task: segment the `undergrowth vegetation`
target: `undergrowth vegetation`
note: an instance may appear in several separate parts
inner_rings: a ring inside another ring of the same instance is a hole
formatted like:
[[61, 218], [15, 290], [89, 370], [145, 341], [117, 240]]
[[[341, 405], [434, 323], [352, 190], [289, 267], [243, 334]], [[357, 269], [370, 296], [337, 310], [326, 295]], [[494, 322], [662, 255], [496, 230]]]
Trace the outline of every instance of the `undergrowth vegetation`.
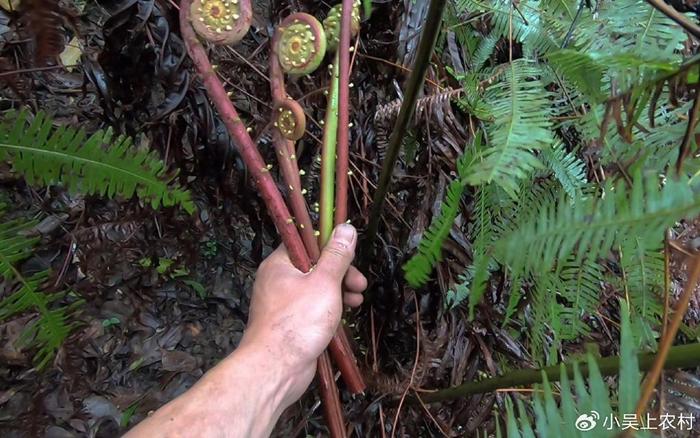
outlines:
[[[659, 319], [663, 260], [661, 250], [665, 229], [700, 212], [700, 201], [694, 191], [697, 160], [679, 158], [679, 147], [688, 129], [695, 133], [695, 119], [688, 123], [688, 113], [693, 104], [697, 68], [684, 63], [686, 32], [643, 0], [625, 0], [619, 4], [595, 3], [591, 9], [576, 1], [525, 1], [513, 6], [510, 2], [461, 0], [454, 2], [444, 24], [468, 50], [468, 73], [453, 73], [464, 89], [458, 106], [477, 121], [473, 143], [465, 146], [464, 156], [456, 164], [458, 176], [447, 191], [441, 215], [434, 219], [416, 254], [405, 266], [407, 280], [416, 287], [425, 284], [441, 255], [440, 250], [467, 192], [471, 194], [470, 236], [473, 243], [473, 262], [447, 299], [454, 306], [466, 300], [472, 315], [484, 292], [492, 271], [503, 268], [509, 279], [510, 293], [504, 321], [521, 316], [522, 301], [528, 299], [525, 311], [532, 321], [531, 344], [542, 364], [549, 364], [557, 358], [543, 352], [556, 351], [564, 341], [577, 339], [589, 331], [588, 317], [596, 313], [602, 283], [607, 280], [623, 286], [631, 301], [634, 315], [647, 327], [646, 343], [653, 344], [652, 328]], [[606, 269], [612, 259], [617, 259], [624, 276]]]
[[[167, 175], [164, 164], [153, 152], [138, 150], [132, 146], [129, 138], [121, 136], [115, 139], [111, 130], [97, 132], [89, 136], [84, 131], [67, 126], [54, 127], [54, 121], [42, 112], [31, 118], [27, 111], [5, 113], [0, 120], [0, 161], [5, 161], [30, 184], [40, 186], [59, 185], [71, 191], [108, 197], [120, 196], [127, 199], [135, 195], [154, 208], [177, 205], [190, 214], [195, 208], [188, 191], [184, 190]], [[38, 315], [25, 326], [16, 347], [20, 348], [35, 347], [34, 365], [38, 368], [44, 368], [78, 323], [72, 316], [79, 310], [82, 300], [70, 291], [57, 291], [50, 284], [51, 271], [47, 270], [25, 274], [18, 267], [20, 263], [32, 255], [33, 249], [42, 236], [35, 230], [36, 220], [11, 215], [7, 204], [0, 204], [0, 278], [5, 297], [0, 302], [0, 321], [28, 312]]]
[[[545, 375], [532, 397], [500, 393], [495, 403], [506, 410], [506, 422], [494, 421], [496, 436], [583, 436], [576, 427], [580, 414], [623, 415], [646, 410], [643, 381], [638, 353], [656, 354], [674, 343], [679, 326], [669, 331], [669, 268], [668, 237], [686, 221], [700, 215], [699, 174], [700, 60], [696, 43], [680, 25], [646, 0], [591, 1], [581, 0], [451, 0], [445, 14], [436, 56], [417, 60], [409, 77], [433, 60], [460, 60], [439, 70], [432, 83], [438, 94], [425, 96], [421, 122], [430, 118], [429, 102], [450, 101], [467, 139], [454, 156], [443, 154], [426, 168], [448, 167], [451, 177], [441, 194], [442, 200], [415, 251], [403, 266], [405, 281], [416, 291], [438, 284], [445, 293], [438, 319], [450, 311], [478, 321], [479, 311], [490, 305], [488, 335], [500, 330], [526, 348], [520, 357], [531, 368], [562, 367], [560, 376]], [[301, 270], [310, 269], [318, 254], [318, 234], [324, 242], [335, 224], [348, 221], [349, 135], [359, 119], [350, 116], [350, 45], [333, 59], [325, 123], [323, 153], [309, 174], [322, 172], [319, 235], [307, 209], [295, 142], [307, 131], [303, 111], [313, 112], [309, 102], [302, 105], [287, 138], [275, 118], [273, 139], [280, 175], [257, 149], [265, 142], [265, 130], [252, 137], [254, 110], [248, 122], [238, 116], [232, 96], [209, 59], [217, 51], [203, 46], [189, 24], [190, 7], [182, 8], [180, 32], [220, 119], [226, 121], [226, 130], [241, 155], [295, 264]], [[83, 130], [57, 124], [48, 114], [23, 110], [0, 113], [0, 161], [31, 187], [53, 187], [73, 193], [140, 202], [145, 209], [176, 207], [191, 215], [196, 208], [191, 196], [155, 152], [107, 129], [88, 134]], [[42, 213], [15, 212], [0, 201], [0, 321], [27, 316], [17, 347], [33, 347], [35, 368], [46, 368], [76, 327], [83, 300], [69, 288], [63, 288], [51, 269], [31, 270], [26, 262], [44, 238], [37, 229]], [[569, 353], [584, 350], [587, 342], [598, 340], [604, 324], [607, 350], [620, 355], [617, 380], [603, 378], [618, 371], [600, 372], [600, 355], [589, 348], [582, 361]], [[433, 277], [456, 230], [467, 238], [458, 242], [466, 257], [458, 259], [459, 273]], [[276, 115], [293, 116], [290, 104], [282, 70], [268, 75]], [[403, 138], [408, 172], [425, 156], [419, 127]], [[487, 361], [490, 373], [514, 374], [512, 361], [495, 349]], [[414, 379], [421, 354], [421, 319], [416, 298], [416, 364], [402, 397], [420, 385]], [[371, 172], [362, 175], [384, 202], [391, 179], [392, 163], [374, 186]], [[362, 160], [375, 167], [389, 158], [378, 140], [366, 150], [376, 149], [379, 164], [362, 148]], [[176, 277], [173, 260], [159, 256], [156, 273]], [[422, 77], [394, 108], [399, 116], [424, 82]], [[295, 95], [301, 83], [315, 78], [304, 69], [292, 70]], [[697, 342], [700, 332], [679, 322], [684, 341]], [[329, 360], [322, 356], [329, 369], [321, 388], [335, 391]], [[403, 131], [384, 127], [383, 137], [400, 142]], [[205, 257], [215, 259], [218, 241], [207, 241]], [[289, 60], [280, 49], [283, 58], [271, 57], [271, 73]], [[205, 298], [204, 286], [193, 280], [183, 280]], [[343, 436], [346, 424], [339, 413], [339, 430], [330, 436]], [[313, 60], [316, 68], [323, 61], [326, 43]], [[467, 372], [455, 366], [453, 380], [461, 380]], [[156, 258], [143, 257], [141, 267], [150, 267]], [[371, 214], [366, 233], [373, 237]], [[382, 211], [374, 202], [377, 224]], [[614, 430], [594, 436], [617, 436]], [[457, 89], [440, 89], [445, 81]], [[374, 356], [373, 373], [381, 370]], [[367, 14], [373, 2], [363, 1]], [[297, 14], [291, 26], [307, 14]], [[416, 184], [418, 197], [425, 185]], [[425, 391], [428, 398], [441, 392]], [[441, 361], [437, 355], [424, 362]], [[482, 330], [478, 323], [467, 330]]]
[[[602, 291], [611, 289], [629, 308], [631, 329], [642, 347], [656, 351], [663, 309], [665, 231], [700, 213], [697, 178], [699, 161], [696, 157], [698, 62], [687, 34], [679, 25], [644, 0], [623, 0], [615, 3], [556, 0], [508, 2], [499, 0], [455, 0], [444, 21], [444, 30], [452, 32], [464, 51], [466, 72], [450, 71], [463, 93], [456, 103], [469, 120], [472, 140], [455, 166], [456, 176], [446, 193], [440, 215], [434, 217], [415, 254], [404, 267], [406, 280], [416, 288], [428, 283], [457, 216], [466, 212], [472, 262], [446, 294], [447, 306], [467, 305], [471, 319], [493, 280], [506, 290], [506, 305], [501, 310], [503, 328], [521, 327], [533, 361], [542, 367], [560, 362], [566, 343], [584, 341], [596, 326], [601, 307], [618, 304]], [[519, 421], [511, 414], [507, 429], [510, 436], [534, 436], [521, 405]], [[545, 384], [545, 401], [534, 406], [538, 418], [555, 415], [551, 387]], [[558, 418], [538, 421], [539, 436], [563, 436]], [[574, 413], [568, 389], [560, 395], [565, 408]], [[622, 378], [626, 392], [637, 388], [639, 381]], [[692, 342], [699, 334], [681, 327]], [[623, 332], [623, 350], [629, 347], [629, 333]]]

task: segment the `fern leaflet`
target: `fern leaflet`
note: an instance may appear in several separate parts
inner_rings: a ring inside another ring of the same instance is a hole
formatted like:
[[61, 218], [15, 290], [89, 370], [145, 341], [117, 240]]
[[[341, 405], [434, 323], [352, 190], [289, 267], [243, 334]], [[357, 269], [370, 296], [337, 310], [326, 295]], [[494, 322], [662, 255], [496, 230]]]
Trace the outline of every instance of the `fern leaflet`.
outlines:
[[[496, 246], [499, 259], [503, 261], [517, 274], [548, 272], [558, 261], [569, 260], [574, 254], [576, 263], [597, 259], [610, 251], [623, 239], [634, 237], [661, 236], [664, 230], [680, 219], [700, 212], [700, 199], [696, 197], [686, 181], [669, 179], [662, 188], [656, 176], [642, 177], [638, 172], [630, 189], [621, 183], [614, 186], [608, 185], [603, 198], [589, 196], [572, 205], [564, 198], [543, 204], [538, 213], [520, 225], [518, 229], [501, 237]], [[521, 251], [524, 246], [529, 251]]]
[[[519, 400], [517, 418], [511, 401], [506, 402], [506, 427], [508, 437], [557, 437], [566, 436], [583, 438], [588, 436], [605, 437], [617, 436], [621, 431], [620, 426], [605, 427], [603, 419], [615, 416], [619, 418], [624, 414], [634, 412], [636, 403], [640, 395], [641, 377], [637, 355], [638, 345], [634, 337], [626, 302], [621, 302], [621, 327], [618, 390], [617, 400], [612, 400], [595, 358], [589, 352], [586, 360], [589, 372], [587, 385], [577, 363], [573, 368], [573, 389], [565, 365], [561, 365], [559, 390], [560, 400], [559, 405], [554, 398], [554, 388], [543, 372], [542, 395], [534, 397], [533, 404], [535, 430], [533, 431], [532, 423], [524, 404]], [[590, 429], [585, 426], [581, 421], [592, 421]], [[634, 435], [647, 436], [643, 431], [637, 431]], [[584, 414], [590, 414], [595, 411], [590, 418], [582, 418]], [[617, 415], [613, 410], [613, 406], [617, 406]]]
[[[26, 325], [19, 339], [20, 347], [36, 346], [38, 350], [34, 357], [35, 366], [40, 369], [46, 365], [76, 325], [74, 322], [67, 322], [67, 317], [80, 305], [80, 299], [67, 307], [51, 306], [52, 303], [63, 297], [65, 293], [41, 293], [39, 289], [48, 277], [48, 271], [43, 271], [26, 278], [13, 266], [29, 256], [38, 238], [26, 236], [27, 232], [37, 223], [33, 221], [24, 221], [16, 219], [0, 223], [0, 279], [4, 279], [5, 287], [9, 290], [16, 288], [14, 292], [0, 301], [0, 322], [26, 311], [37, 311], [40, 317]], [[0, 205], [0, 217], [3, 212]]]
[[504, 79], [488, 88], [486, 94], [486, 99], [492, 108], [493, 120], [488, 126], [489, 142], [491, 146], [484, 151], [482, 162], [473, 169], [467, 180], [470, 184], [477, 185], [494, 182], [501, 186], [511, 197], [516, 198], [519, 186], [519, 181], [527, 177], [533, 169], [543, 167], [534, 152], [550, 145], [553, 140], [550, 117], [551, 105], [548, 94], [538, 79], [539, 71], [535, 64], [520, 58], [512, 62], [504, 74]]
[[141, 198], [149, 201], [152, 207], [179, 205], [191, 214], [194, 210], [194, 205], [188, 192], [182, 189], [167, 176], [164, 163], [151, 152], [139, 151], [132, 147], [129, 139], [123, 136], [113, 139], [111, 130], [99, 131], [88, 137], [84, 131], [65, 126], [53, 130], [53, 121], [41, 112], [30, 122], [27, 111], [7, 115], [0, 124], [0, 160], [9, 160], [16, 171], [22, 173], [30, 184], [65, 184], [70, 190], [112, 197], [118, 195], [128, 198], [136, 194]]
[[[466, 151], [457, 162], [457, 168], [458, 178], [452, 181], [448, 187], [441, 208], [440, 215], [433, 219], [420, 242], [418, 247], [418, 251], [404, 266], [405, 278], [412, 287], [420, 287], [427, 282], [434, 267], [441, 259], [443, 242], [448, 236], [459, 211], [459, 207], [465, 188], [464, 180], [474, 162], [474, 154]], [[480, 149], [480, 135], [474, 141], [473, 149]]]
[[586, 170], [585, 163], [578, 158], [575, 154], [566, 151], [562, 143], [558, 141], [549, 148], [543, 149], [541, 156], [545, 164], [553, 173], [573, 202], [582, 194], [582, 190], [587, 184]]

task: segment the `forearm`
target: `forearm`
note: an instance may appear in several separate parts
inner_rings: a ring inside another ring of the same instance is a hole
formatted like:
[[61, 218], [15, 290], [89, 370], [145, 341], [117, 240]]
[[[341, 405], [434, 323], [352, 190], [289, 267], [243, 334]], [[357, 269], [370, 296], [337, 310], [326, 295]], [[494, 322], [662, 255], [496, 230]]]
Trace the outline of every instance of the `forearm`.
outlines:
[[267, 347], [263, 345], [244, 344], [233, 353], [210, 371], [194, 386], [184, 394], [167, 404], [128, 433], [128, 438], [147, 437], [260, 437], [268, 436], [288, 402], [287, 397], [292, 379], [281, 366], [274, 362], [275, 355], [263, 350]]

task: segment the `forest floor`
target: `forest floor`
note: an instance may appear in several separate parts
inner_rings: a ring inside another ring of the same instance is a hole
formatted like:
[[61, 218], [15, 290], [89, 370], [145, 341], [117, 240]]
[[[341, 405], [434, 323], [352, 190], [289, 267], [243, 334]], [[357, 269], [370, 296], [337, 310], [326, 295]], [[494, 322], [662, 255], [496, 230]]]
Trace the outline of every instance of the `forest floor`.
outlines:
[[[33, 315], [1, 323], [0, 327], [0, 386], [0, 436], [61, 438], [77, 436], [112, 437], [128, 430], [147, 415], [191, 386], [205, 371], [235, 348], [245, 327], [252, 282], [257, 265], [279, 243], [274, 228], [248, 178], [239, 156], [194, 74], [178, 32], [176, 2], [165, 0], [88, 1], [76, 22], [83, 52], [73, 69], [58, 69], [18, 76], [13, 86], [1, 90], [0, 109], [22, 104], [54, 115], [57, 121], [94, 130], [108, 125], [134, 138], [137, 147], [157, 150], [192, 194], [198, 210], [192, 217], [175, 208], [153, 209], [134, 200], [110, 200], [69, 194], [58, 187], [35, 189], [0, 164], [0, 200], [14, 207], [14, 214], [42, 217], [35, 230], [43, 237], [38, 251], [21, 266], [26, 272], [52, 267], [54, 286], [71, 289], [85, 301], [78, 316], [80, 324], [45, 371], [32, 369], [31, 352], [16, 349], [14, 342]], [[416, 161], [404, 160], [397, 170], [380, 237], [381, 250], [374, 260], [359, 260], [372, 284], [366, 306], [347, 317], [359, 362], [370, 387], [365, 395], [352, 398], [343, 393], [346, 421], [357, 437], [391, 436], [398, 416], [400, 436], [474, 435], [478, 431], [494, 431], [493, 409], [504, 408], [502, 395], [494, 393], [428, 406], [410, 402], [397, 413], [398, 402], [410, 389], [440, 389], [485, 375], [498, 375], [507, 367], [535, 366], [515, 330], [504, 330], [498, 322], [505, 307], [497, 277], [474, 321], [468, 321], [464, 309], [445, 310], [444, 294], [469, 263], [472, 252], [467, 237], [455, 226], [445, 249], [445, 261], [437, 268], [437, 280], [418, 294], [404, 284], [402, 268], [435, 213], [467, 136], [461, 116], [445, 98], [424, 103], [419, 143], [430, 151]], [[411, 64], [428, 1], [386, 1], [374, 1], [373, 17], [363, 23], [352, 75], [351, 218], [360, 229], [365, 225], [383, 148], [406, 72]], [[324, 17], [329, 5], [319, 0], [279, 1], [255, 1], [253, 29], [241, 44], [213, 50], [211, 56], [262, 152], [272, 156], [268, 73], [269, 38], [275, 23], [294, 10]], [[288, 91], [302, 102], [312, 119], [297, 156], [310, 193], [315, 196], [318, 169], [314, 164], [318, 149], [328, 75], [323, 71], [288, 82]], [[324, 436], [324, 419], [313, 389], [282, 416], [275, 433], [280, 436]], [[427, 89], [434, 95], [453, 87], [445, 68], [464, 69], [458, 53], [446, 50], [429, 73]], [[601, 327], [590, 336], [602, 352], [614, 351], [616, 339], [600, 314]], [[15, 69], [31, 68], [30, 47], [2, 45], [3, 55], [14, 54]], [[9, 39], [11, 16], [0, 11], [0, 38]], [[583, 351], [583, 345], [571, 344], [567, 354]]]

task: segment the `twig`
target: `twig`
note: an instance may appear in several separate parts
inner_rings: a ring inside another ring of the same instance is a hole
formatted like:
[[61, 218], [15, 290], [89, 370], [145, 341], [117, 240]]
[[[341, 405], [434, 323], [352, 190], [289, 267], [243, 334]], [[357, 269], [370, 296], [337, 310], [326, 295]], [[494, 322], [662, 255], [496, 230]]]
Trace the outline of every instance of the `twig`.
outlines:
[[696, 38], [700, 39], [700, 28], [694, 23], [690, 21], [684, 16], [668, 4], [660, 0], [646, 0], [649, 4], [667, 16]]
[[377, 233], [380, 218], [384, 201], [387, 195], [393, 172], [398, 156], [404, 134], [415, 110], [415, 102], [423, 86], [424, 81], [442, 21], [442, 14], [447, 0], [431, 0], [426, 20], [419, 45], [414, 68], [409, 78], [404, 95], [404, 99], [390, 138], [377, 189], [374, 196], [369, 221], [368, 230], [365, 235], [366, 239], [364, 248], [365, 252], [370, 250]]
[[654, 358], [653, 364], [643, 384], [640, 398], [636, 407], [636, 412], [637, 418], [641, 418], [651, 398], [666, 361], [670, 357], [669, 352], [671, 351], [673, 342], [685, 316], [689, 303], [700, 277], [700, 256], [697, 255], [692, 258], [693, 266], [683, 292], [678, 302], [672, 319], [659, 344], [659, 349]]
[[[543, 372], [551, 383], [561, 379], [561, 364], [539, 369], [522, 369], [511, 371], [504, 375], [477, 382], [467, 382], [463, 384], [425, 394], [422, 398], [425, 403], [434, 403], [466, 397], [472, 395], [492, 392], [500, 389], [542, 383]], [[700, 343], [695, 343], [671, 347], [667, 359], [662, 366], [666, 369], [693, 367], [700, 364]], [[606, 376], [619, 374], [619, 355], [596, 359], [601, 375]], [[641, 353], [637, 356], [641, 372], [651, 369], [657, 355], [656, 353]], [[586, 361], [578, 364], [581, 375], [586, 378], [590, 372]], [[573, 362], [563, 363], [568, 377], [573, 378]]]
[[694, 135], [700, 113], [700, 86], [694, 86], [695, 92], [695, 98], [688, 115], [688, 121], [682, 142], [680, 147], [676, 164], [676, 173], [680, 175], [684, 160], [689, 155], [690, 151], [691, 141]]
[[398, 421], [403, 403], [407, 395], [413, 384], [420, 356], [421, 329], [420, 326], [420, 309], [415, 291], [413, 295], [416, 311], [416, 351], [412, 370], [409, 381], [403, 393], [398, 406], [396, 412], [392, 426], [391, 438], [394, 438], [396, 430], [398, 429]]
[[[358, 56], [368, 59], [384, 63], [404, 71], [412, 75], [413, 70], [391, 61], [381, 58], [362, 53], [358, 53]], [[426, 77], [425, 81], [432, 86], [436, 87], [440, 91], [442, 91], [442, 87], [437, 83]]]
[[39, 67], [24, 69], [20, 69], [12, 71], [0, 72], [0, 77], [6, 76], [10, 76], [18, 74], [29, 73], [44, 71], [54, 70], [65, 69], [76, 67], [81, 64], [75, 64], [69, 66], [57, 65], [53, 66]]

